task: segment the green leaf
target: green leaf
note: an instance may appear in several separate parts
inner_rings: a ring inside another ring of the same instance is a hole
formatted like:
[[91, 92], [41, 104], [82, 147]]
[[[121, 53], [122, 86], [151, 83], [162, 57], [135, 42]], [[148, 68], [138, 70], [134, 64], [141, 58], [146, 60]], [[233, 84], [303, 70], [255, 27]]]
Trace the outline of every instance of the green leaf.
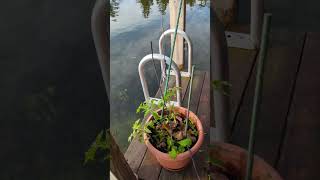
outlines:
[[144, 117], [145, 117], [150, 113], [151, 109], [145, 109], [144, 113]]
[[139, 118], [138, 120], [136, 120], [132, 126], [132, 132], [129, 137], [128, 140], [129, 142], [133, 140], [133, 139], [137, 137], [140, 138], [139, 136], [142, 136], [143, 131], [141, 121]]
[[153, 111], [152, 114], [152, 115], [156, 121], [160, 119], [160, 117], [158, 113]]
[[149, 134], [152, 133], [150, 129], [149, 130], [147, 126], [145, 126], [144, 131]]
[[128, 142], [131, 142], [133, 138], [133, 134], [130, 134], [129, 138], [128, 136]]
[[192, 144], [192, 140], [189, 138], [188, 138], [178, 141], [178, 145], [179, 144], [183, 147], [190, 147]]
[[91, 144], [90, 148], [85, 152], [85, 156], [84, 165], [90, 161], [95, 160], [96, 154], [97, 151], [100, 150], [106, 151], [110, 148], [110, 144], [107, 142], [110, 142], [107, 132], [104, 130], [102, 130], [96, 137], [95, 141]]
[[232, 86], [229, 82], [225, 81], [218, 80], [214, 80], [212, 83], [212, 85], [214, 89], [215, 90], [223, 94], [223, 95], [230, 96], [230, 90]]
[[138, 108], [137, 107], [136, 113], [140, 113], [143, 108], [144, 104], [145, 103], [141, 103]]
[[213, 158], [209, 156], [208, 163], [214, 166], [221, 167], [219, 168], [225, 169], [224, 164], [224, 162], [219, 159]]
[[137, 119], [133, 125], [133, 129], [137, 129], [140, 128], [141, 122], [140, 124], [140, 119]]
[[174, 159], [175, 159], [178, 153], [176, 150], [175, 146], [174, 146], [169, 153], [169, 156]]
[[185, 148], [183, 146], [179, 146], [178, 149], [178, 153], [182, 153], [185, 152]]
[[154, 128], [155, 128], [154, 125], [154, 121], [150, 121], [147, 123], [147, 127]]
[[167, 140], [168, 149], [170, 149], [173, 145], [173, 141], [171, 137], [168, 137]]

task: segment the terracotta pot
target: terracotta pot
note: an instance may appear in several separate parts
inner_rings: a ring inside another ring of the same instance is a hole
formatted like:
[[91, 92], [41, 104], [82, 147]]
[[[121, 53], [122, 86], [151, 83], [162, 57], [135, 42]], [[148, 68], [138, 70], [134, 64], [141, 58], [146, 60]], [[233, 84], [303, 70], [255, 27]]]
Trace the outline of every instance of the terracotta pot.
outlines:
[[[192, 122], [195, 123], [196, 127], [198, 131], [198, 139], [196, 143], [190, 150], [180, 154], [179, 153], [175, 159], [171, 158], [168, 153], [164, 153], [155, 148], [149, 141], [146, 134], [144, 134], [144, 140], [146, 145], [148, 149], [156, 158], [162, 167], [163, 167], [171, 171], [177, 171], [181, 170], [185, 167], [187, 166], [190, 161], [192, 156], [198, 151], [203, 142], [204, 136], [204, 134], [202, 124], [198, 117], [193, 113], [194, 112], [189, 111], [189, 117]], [[186, 117], [187, 115], [187, 109], [182, 107], [175, 107], [173, 111], [177, 112]], [[147, 120], [147, 122], [151, 120], [152, 116], [150, 116]], [[161, 113], [161, 109], [157, 111]]]
[[[225, 167], [227, 172], [234, 176], [238, 177], [242, 178], [241, 179], [245, 177], [246, 171], [247, 152], [246, 150], [240, 147], [231, 144], [225, 143], [215, 143], [209, 150], [209, 154], [211, 158], [217, 159], [223, 162], [224, 166]], [[254, 157], [254, 161], [252, 175], [252, 180], [282, 180], [281, 176], [278, 173], [278, 172], [262, 159], [259, 157], [255, 155]]]

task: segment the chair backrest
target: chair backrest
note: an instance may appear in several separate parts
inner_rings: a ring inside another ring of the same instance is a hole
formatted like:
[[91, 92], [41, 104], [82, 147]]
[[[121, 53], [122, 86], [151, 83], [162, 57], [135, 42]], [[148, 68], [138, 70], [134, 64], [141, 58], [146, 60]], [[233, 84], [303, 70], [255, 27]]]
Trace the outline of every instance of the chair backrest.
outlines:
[[[181, 71], [181, 76], [186, 77], [190, 77], [191, 75], [192, 57], [193, 53], [192, 44], [190, 39], [185, 32], [181, 30], [177, 30], [177, 35], [179, 35], [183, 37], [186, 41], [188, 45], [188, 65], [187, 72]], [[164, 37], [168, 35], [174, 34], [175, 30], [176, 29], [169, 29], [162, 33], [162, 34], [159, 39], [159, 52], [160, 54], [164, 54], [162, 46]], [[165, 73], [165, 69], [164, 62], [161, 62], [161, 65], [162, 73], [166, 74]]]
[[[164, 63], [169, 64], [170, 60], [170, 58], [161, 54], [151, 54], [147, 55], [140, 61], [138, 71], [139, 69], [139, 74], [143, 90], [146, 102], [147, 101], [151, 99], [158, 100], [160, 99], [155, 98], [151, 98], [149, 92], [148, 86], [144, 75], [144, 67], [146, 63], [153, 60], [157, 60]], [[175, 72], [176, 76], [176, 87], [181, 87], [181, 76], [178, 67], [175, 62], [172, 62], [172, 66], [171, 67], [174, 72]], [[177, 101], [175, 102], [171, 102], [176, 106], [181, 106], [181, 92], [180, 88], [177, 88]], [[163, 60], [164, 58], [164, 62]]]

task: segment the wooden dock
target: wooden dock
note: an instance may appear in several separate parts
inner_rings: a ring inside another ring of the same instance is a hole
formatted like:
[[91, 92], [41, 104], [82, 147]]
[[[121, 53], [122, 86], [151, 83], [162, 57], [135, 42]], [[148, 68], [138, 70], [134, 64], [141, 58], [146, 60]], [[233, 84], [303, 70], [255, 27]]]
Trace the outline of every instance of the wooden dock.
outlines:
[[[320, 113], [320, 82], [319, 78], [320, 70], [320, 33], [293, 32], [286, 30], [277, 29], [272, 32], [265, 69], [261, 109], [259, 114], [256, 138], [255, 152], [278, 171], [284, 179], [318, 179], [320, 176], [317, 171], [320, 160], [320, 147], [319, 143], [320, 135], [320, 123], [319, 119]], [[251, 115], [253, 98], [256, 68], [257, 51], [229, 48], [230, 70], [230, 81], [232, 85], [231, 100], [232, 134], [230, 138], [231, 142], [246, 149], [248, 145], [250, 116]], [[186, 169], [180, 172], [170, 172], [162, 168], [147, 150], [144, 144], [134, 141], [130, 145], [125, 155], [127, 162], [140, 179], [150, 180], [157, 179], [196, 179], [196, 175], [191, 163]], [[206, 132], [205, 141], [202, 150], [206, 150], [209, 140], [210, 115], [210, 85], [208, 72], [197, 72], [195, 77], [191, 110], [197, 114], [203, 122]], [[195, 161], [201, 179], [208, 179], [205, 169], [206, 157], [204, 151], [196, 154]], [[183, 78], [182, 84], [183, 106], [185, 106], [188, 80]]]
[[[276, 169], [284, 179], [319, 179], [320, 176], [317, 171], [320, 160], [319, 152], [320, 148], [319, 140], [320, 136], [320, 123], [319, 119], [320, 111], [320, 83], [319, 79], [320, 67], [320, 33], [300, 33], [287, 30], [273, 30], [265, 69], [261, 109], [257, 129], [255, 150], [256, 154], [260, 156]], [[232, 93], [233, 121], [234, 127], [232, 133], [231, 142], [246, 149], [248, 144], [250, 116], [252, 110], [252, 106], [254, 89], [256, 52], [243, 51], [232, 49], [230, 53], [231, 57], [230, 70], [231, 84], [236, 83], [242, 75], [241, 82], [234, 86], [233, 91], [240, 91]], [[234, 61], [245, 61], [240, 64]], [[248, 58], [243, 58], [245, 53]], [[241, 96], [235, 95], [241, 92]], [[243, 54], [242, 58], [239, 54]]]

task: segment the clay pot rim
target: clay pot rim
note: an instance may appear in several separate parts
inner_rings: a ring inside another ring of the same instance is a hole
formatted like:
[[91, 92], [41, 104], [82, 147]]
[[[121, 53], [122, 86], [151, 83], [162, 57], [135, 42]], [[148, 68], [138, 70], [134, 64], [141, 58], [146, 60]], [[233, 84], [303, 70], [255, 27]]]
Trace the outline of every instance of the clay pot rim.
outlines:
[[[210, 157], [212, 151], [220, 152], [220, 154], [226, 154], [224, 155], [218, 155], [220, 156], [220, 160], [226, 163], [226, 162], [233, 167], [237, 171], [240, 173], [246, 173], [242, 170], [245, 170], [245, 166], [240, 166], [242, 165], [246, 165], [247, 156], [248, 152], [247, 150], [239, 146], [233, 144], [222, 142], [214, 142], [214, 144], [213, 148], [209, 149], [208, 148], [209, 155]], [[275, 169], [261, 157], [257, 155], [254, 155], [254, 161], [252, 175], [252, 179], [255, 179], [256, 177], [260, 177], [260, 175], [268, 174], [270, 177], [270, 179], [277, 180], [283, 180], [278, 171]], [[234, 162], [222, 157], [227, 157], [227, 154], [232, 152], [240, 158], [238, 159], [234, 159]], [[245, 159], [241, 160], [241, 157]]]
[[[189, 116], [190, 120], [194, 122], [198, 131], [198, 137], [197, 141], [192, 147], [190, 150], [191, 151], [186, 151], [177, 155], [175, 159], [171, 158], [168, 153], [161, 152], [161, 151], [156, 148], [150, 143], [148, 138], [147, 137], [146, 133], [144, 133], [144, 139], [146, 146], [154, 151], [155, 151], [162, 156], [163, 156], [170, 159], [178, 161], [181, 160], [188, 158], [194, 155], [200, 148], [203, 142], [204, 138], [204, 133], [202, 123], [198, 117], [191, 111], [189, 109]], [[185, 112], [184, 113], [182, 113], [186, 115], [187, 111], [187, 109], [183, 107], [180, 107], [176, 106], [175, 109], [181, 109]], [[146, 122], [150, 121], [152, 117], [152, 115], [151, 115], [147, 118]], [[158, 112], [162, 110], [163, 109], [160, 109], [156, 111]]]

